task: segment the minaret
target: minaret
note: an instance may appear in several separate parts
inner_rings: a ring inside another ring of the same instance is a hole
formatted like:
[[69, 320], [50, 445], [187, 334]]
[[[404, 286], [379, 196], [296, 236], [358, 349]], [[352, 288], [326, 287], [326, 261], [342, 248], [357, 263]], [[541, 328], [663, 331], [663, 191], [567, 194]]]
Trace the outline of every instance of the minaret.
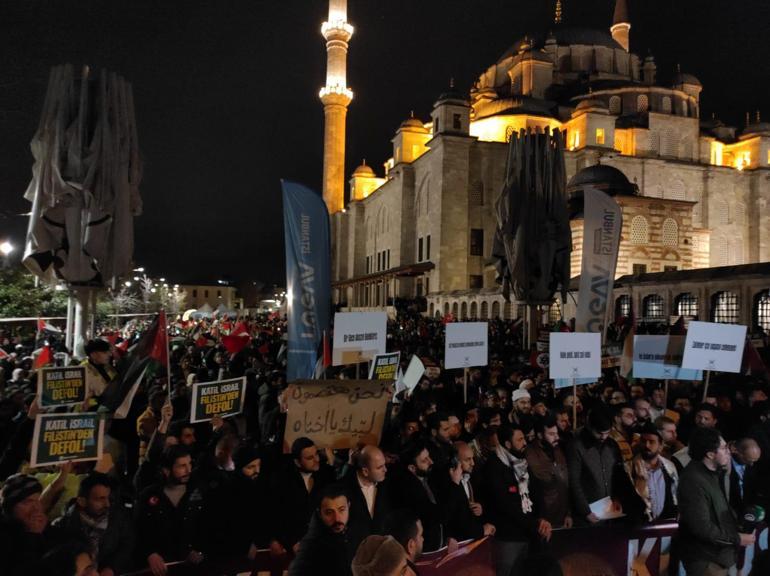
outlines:
[[344, 185], [346, 126], [347, 109], [353, 97], [352, 91], [347, 87], [346, 74], [346, 64], [349, 41], [355, 29], [347, 22], [347, 0], [330, 0], [328, 21], [323, 23], [321, 31], [326, 41], [327, 55], [327, 75], [326, 84], [321, 90], [319, 95], [324, 107], [325, 120], [324, 147], [323, 198], [331, 215], [344, 209]]
[[629, 38], [631, 27], [627, 3], [627, 0], [616, 0], [613, 24], [610, 29], [613, 39], [624, 48], [626, 52], [629, 52], [630, 42]]
[[563, 15], [562, 4], [561, 0], [557, 0], [555, 10], [554, 24], [558, 24], [557, 25], [562, 23], [562, 17]]

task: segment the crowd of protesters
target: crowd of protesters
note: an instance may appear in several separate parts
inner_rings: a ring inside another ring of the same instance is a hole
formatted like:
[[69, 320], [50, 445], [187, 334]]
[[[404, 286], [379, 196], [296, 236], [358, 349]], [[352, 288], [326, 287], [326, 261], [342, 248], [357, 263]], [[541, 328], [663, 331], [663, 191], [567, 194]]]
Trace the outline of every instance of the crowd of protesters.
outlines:
[[[179, 561], [190, 574], [214, 574], [220, 560], [255, 557], [259, 549], [287, 562], [291, 575], [395, 575], [419, 573], [416, 563], [422, 553], [490, 535], [494, 540], [497, 574], [561, 574], [549, 544], [553, 531], [613, 523], [644, 524], [678, 519], [680, 530], [673, 549], [689, 575], [726, 574], [735, 564], [740, 547], [754, 544], [753, 527], [743, 522], [746, 511], [770, 505], [770, 406], [766, 374], [714, 374], [708, 396], [702, 398], [702, 383], [671, 381], [666, 392], [661, 382], [624, 378], [610, 368], [596, 384], [557, 390], [522, 345], [521, 326], [509, 321], [490, 320], [490, 366], [470, 371], [465, 392], [463, 371], [442, 371], [444, 322], [403, 307], [388, 328], [388, 351], [400, 351], [404, 367], [415, 353], [429, 366], [415, 389], [391, 404], [380, 444], [349, 451], [321, 450], [308, 437], [295, 440], [288, 455], [283, 455], [286, 323], [278, 315], [171, 323], [170, 387], [163, 369], [147, 375], [124, 419], [108, 414], [105, 454], [100, 460], [35, 469], [29, 466], [31, 437], [38, 408], [31, 352], [37, 342], [21, 334], [0, 332], [0, 345], [6, 353], [0, 361], [0, 560], [3, 574], [92, 575], [109, 576], [144, 570], [159, 576]], [[102, 398], [120, 378], [126, 348], [140, 338], [145, 326], [132, 322], [120, 333], [108, 331], [86, 345], [90, 410], [99, 409]], [[200, 424], [189, 423], [192, 383], [246, 376], [247, 390], [243, 414]], [[252, 336], [248, 345], [233, 355], [221, 342], [237, 322]], [[592, 504], [607, 497], [616, 520], [604, 520]], [[356, 378], [357, 368], [327, 369], [326, 378]], [[617, 328], [617, 340], [624, 338], [623, 326]]]

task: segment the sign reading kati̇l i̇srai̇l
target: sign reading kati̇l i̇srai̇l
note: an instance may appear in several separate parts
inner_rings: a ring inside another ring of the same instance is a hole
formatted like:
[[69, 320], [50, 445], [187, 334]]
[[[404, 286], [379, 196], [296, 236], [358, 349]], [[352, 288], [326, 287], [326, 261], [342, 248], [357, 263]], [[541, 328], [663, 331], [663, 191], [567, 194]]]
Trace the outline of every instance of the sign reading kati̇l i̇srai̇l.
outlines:
[[286, 392], [287, 416], [284, 437], [284, 452], [289, 452], [292, 444], [298, 437], [309, 437], [319, 448], [347, 449], [354, 448], [360, 443], [379, 445], [388, 403], [391, 397], [391, 381], [373, 380], [298, 380], [289, 385]]
[[591, 333], [571, 333], [551, 332], [550, 337], [549, 378], [553, 379], [566, 378], [574, 379], [589, 378], [596, 378], [601, 376], [601, 334], [597, 332]]
[[193, 385], [191, 411], [191, 423], [206, 422], [217, 416], [224, 418], [241, 413], [244, 405], [246, 389], [246, 377], [213, 382], [197, 383]]
[[97, 460], [102, 456], [103, 446], [104, 420], [96, 413], [72, 413], [68, 414], [40, 414], [36, 417], [33, 437], [31, 459], [30, 463], [32, 467], [45, 466], [67, 461], [76, 462], [80, 461]]
[[372, 364], [369, 376], [369, 380], [389, 380], [396, 381], [400, 359], [400, 352], [396, 352], [376, 356]]
[[488, 322], [455, 322], [446, 324], [445, 337], [445, 369], [479, 367], [488, 366]]
[[747, 330], [747, 326], [705, 322], [693, 321], [689, 323], [682, 364], [682, 368], [736, 373], [740, 372]]
[[353, 364], [373, 360], [376, 355], [386, 353], [387, 314], [383, 312], [350, 312], [346, 313], [336, 313], [334, 317], [334, 329], [332, 363], [335, 366]]
[[38, 372], [38, 396], [41, 407], [48, 407], [81, 404], [86, 400], [86, 366], [73, 366], [71, 367], [56, 367], [44, 368]]

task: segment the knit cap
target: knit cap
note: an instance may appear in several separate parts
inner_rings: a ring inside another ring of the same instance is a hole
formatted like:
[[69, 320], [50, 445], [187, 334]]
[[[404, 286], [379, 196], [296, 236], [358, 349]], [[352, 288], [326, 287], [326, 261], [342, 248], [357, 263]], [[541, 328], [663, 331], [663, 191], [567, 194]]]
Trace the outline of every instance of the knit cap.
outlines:
[[18, 473], [8, 477], [0, 493], [0, 505], [3, 511], [7, 515], [9, 516], [14, 506], [31, 495], [37, 493], [42, 493], [43, 488], [40, 482], [34, 476]]
[[370, 535], [361, 543], [353, 560], [352, 565], [353, 576], [390, 576], [401, 564], [406, 556], [405, 550], [392, 536]]

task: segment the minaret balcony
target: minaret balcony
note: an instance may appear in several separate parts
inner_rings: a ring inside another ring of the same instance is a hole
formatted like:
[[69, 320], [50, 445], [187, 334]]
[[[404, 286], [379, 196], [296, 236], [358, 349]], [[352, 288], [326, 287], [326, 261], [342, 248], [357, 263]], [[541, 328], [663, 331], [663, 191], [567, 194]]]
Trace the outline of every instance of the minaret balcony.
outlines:
[[354, 32], [354, 27], [346, 21], [340, 20], [335, 20], [337, 21], [323, 22], [321, 29], [322, 36], [328, 41], [333, 40], [341, 40], [348, 43]]
[[341, 84], [333, 84], [322, 87], [319, 93], [319, 98], [326, 104], [348, 105], [354, 96], [353, 91], [349, 88]]

